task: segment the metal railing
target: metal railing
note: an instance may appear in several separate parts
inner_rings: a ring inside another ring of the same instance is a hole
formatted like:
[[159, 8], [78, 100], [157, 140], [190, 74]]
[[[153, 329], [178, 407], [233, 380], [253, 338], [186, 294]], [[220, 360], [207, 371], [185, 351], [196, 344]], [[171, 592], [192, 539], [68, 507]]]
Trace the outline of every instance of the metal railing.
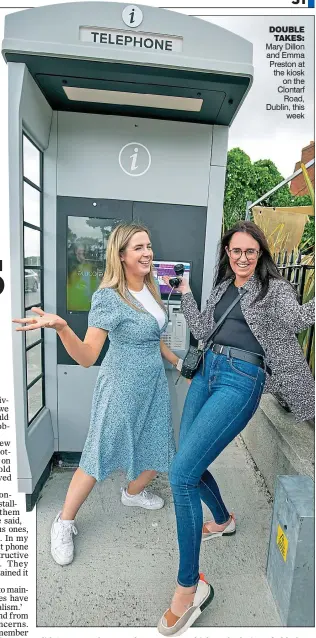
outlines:
[[[295, 286], [300, 304], [304, 303], [307, 290], [309, 284], [308, 271], [315, 271], [315, 264], [310, 264], [302, 263], [302, 254], [300, 253], [296, 256], [293, 251], [289, 254], [286, 252], [282, 254], [279, 253], [273, 256], [276, 264], [283, 277], [289, 281]], [[313, 356], [313, 343], [315, 331], [314, 325], [303, 332], [302, 335], [299, 339], [301, 345], [306, 359], [312, 371], [314, 367]]]

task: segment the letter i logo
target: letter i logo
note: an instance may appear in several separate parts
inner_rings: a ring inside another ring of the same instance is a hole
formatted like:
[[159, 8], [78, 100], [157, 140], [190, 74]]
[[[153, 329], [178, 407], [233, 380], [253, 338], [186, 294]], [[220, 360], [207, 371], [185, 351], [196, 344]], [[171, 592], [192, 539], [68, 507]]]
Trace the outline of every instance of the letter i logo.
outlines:
[[134, 171], [137, 169], [137, 165], [136, 165], [138, 153], [139, 150], [136, 146], [134, 149], [134, 153], [129, 157], [133, 160], [132, 161], [130, 170], [133, 171]]
[[134, 28], [139, 26], [142, 22], [143, 18], [143, 14], [140, 8], [134, 5], [129, 5], [124, 8], [124, 9], [122, 13], [122, 18], [125, 24], [130, 27]]
[[151, 155], [147, 147], [139, 142], [130, 142], [122, 147], [119, 153], [119, 164], [124, 173], [133, 177], [139, 177], [145, 174], [149, 169], [151, 165]]

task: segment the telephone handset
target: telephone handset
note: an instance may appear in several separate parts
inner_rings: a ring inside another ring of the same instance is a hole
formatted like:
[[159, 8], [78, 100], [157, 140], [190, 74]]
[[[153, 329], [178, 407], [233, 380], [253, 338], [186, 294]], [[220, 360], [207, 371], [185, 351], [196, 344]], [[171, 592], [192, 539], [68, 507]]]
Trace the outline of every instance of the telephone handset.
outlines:
[[181, 283], [181, 279], [182, 279], [184, 272], [184, 265], [182, 264], [178, 264], [174, 266], [174, 270], [177, 276], [177, 277], [169, 279], [169, 285], [173, 288], [177, 288]]

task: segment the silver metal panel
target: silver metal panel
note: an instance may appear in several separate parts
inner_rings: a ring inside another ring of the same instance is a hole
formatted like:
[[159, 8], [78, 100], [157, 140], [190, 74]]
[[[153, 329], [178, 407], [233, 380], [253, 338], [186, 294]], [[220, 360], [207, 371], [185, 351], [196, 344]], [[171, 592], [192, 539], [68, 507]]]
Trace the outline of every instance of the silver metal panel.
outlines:
[[23, 84], [21, 100], [21, 112], [23, 123], [23, 128], [34, 141], [41, 149], [46, 149], [48, 145], [52, 116], [53, 113], [51, 108], [32, 77], [25, 67], [23, 80]]
[[90, 414], [93, 392], [97, 376], [100, 368], [96, 366], [92, 366], [89, 368], [83, 368], [77, 365], [72, 366], [62, 365], [57, 365], [58, 399], [59, 451], [75, 452], [82, 451], [89, 427], [90, 419]]
[[315, 599], [314, 590], [314, 483], [311, 478], [304, 476], [279, 476], [277, 480], [267, 567], [267, 578], [279, 612], [285, 626], [314, 626], [314, 603]]
[[28, 493], [32, 493], [32, 492], [51, 458], [54, 450], [54, 440], [51, 416], [49, 409], [44, 408], [32, 423], [27, 432], [27, 439], [26, 443], [28, 456], [32, 475], [32, 490]]
[[[10, 209], [11, 265], [11, 301], [13, 318], [23, 316], [24, 310], [24, 275], [23, 252], [23, 215], [22, 192], [22, 123], [29, 124], [30, 129], [34, 126], [33, 113], [33, 107], [38, 114], [43, 106], [42, 100], [37, 101], [38, 95], [35, 91], [31, 98], [27, 88], [28, 98], [23, 99], [25, 86], [29, 87], [29, 77], [25, 64], [9, 64], [9, 187]], [[22, 334], [14, 333], [13, 338], [13, 359], [15, 416], [17, 451], [17, 475], [19, 489], [26, 489], [28, 493], [32, 493], [33, 489], [41, 474], [44, 470], [54, 451], [53, 438], [50, 415], [45, 409], [28, 429], [27, 424], [27, 409], [25, 360], [23, 340]], [[48, 138], [50, 123], [45, 106], [42, 120], [39, 129], [44, 137]], [[45, 122], [47, 129], [45, 135]]]
[[[213, 126], [180, 122], [154, 120], [114, 116], [59, 112], [58, 119], [58, 195], [84, 197], [90, 197], [206, 206], [208, 197], [208, 185]], [[151, 156], [151, 164], [146, 173], [140, 176], [132, 176], [125, 173], [119, 165], [119, 153], [125, 145], [134, 142], [146, 146]]]
[[[131, 29], [125, 25], [122, 19], [122, 12], [126, 4], [107, 2], [77, 2], [35, 8], [6, 16], [3, 46], [4, 51], [19, 51], [46, 54], [55, 56], [101, 60], [130, 61], [140, 64], [177, 67], [184, 69], [210, 70], [233, 75], [237, 74], [252, 77], [253, 73], [252, 60], [252, 43], [225, 29], [206, 21], [179, 13], [142, 5], [143, 23], [136, 29]], [[79, 26], [109, 27], [113, 29], [124, 29], [130, 33], [141, 32], [179, 36], [183, 38], [183, 53], [171, 53], [147, 49], [125, 49], [121, 46], [91, 44], [79, 40]]]
[[221, 166], [226, 167], [227, 161], [228, 136], [229, 132], [229, 127], [223, 126], [214, 125], [213, 128], [212, 148], [211, 163], [212, 166]]
[[[53, 113], [52, 123], [49, 140], [49, 145], [44, 154], [44, 173], [43, 178], [44, 184], [43, 211], [44, 229], [43, 236], [45, 268], [44, 266], [44, 274], [45, 312], [56, 313], [57, 306], [56, 301], [56, 267], [55, 269], [57, 248], [56, 241], [56, 193], [57, 171], [57, 113]], [[55, 330], [44, 330], [45, 356], [45, 389], [46, 405], [50, 410], [54, 435], [54, 449], [58, 450], [58, 425], [57, 402], [57, 336]]]
[[217, 255], [218, 243], [221, 236], [221, 229], [223, 210], [223, 206], [225, 182], [226, 170], [224, 166], [212, 166], [210, 170], [207, 218], [204, 264], [202, 294], [202, 298], [201, 307], [204, 308], [213, 286], [214, 273]]
[[[166, 344], [178, 357], [183, 359], [189, 347], [190, 341], [190, 332], [187, 324], [181, 309], [180, 301], [172, 302], [174, 301], [168, 302], [164, 301], [167, 314], [169, 309], [169, 319], [167, 327], [162, 336], [163, 340]], [[164, 359], [164, 364], [166, 369], [173, 369], [173, 366], [169, 362]]]
[[183, 408], [186, 396], [189, 387], [188, 383], [182, 376], [176, 386], [175, 384], [178, 378], [179, 374], [176, 370], [172, 369], [173, 370], [167, 369], [166, 374], [169, 386], [170, 398], [171, 402], [172, 418], [174, 433], [176, 444], [178, 446], [179, 433], [180, 429], [180, 425]]
[[[54, 449], [54, 444], [52, 424], [50, 412], [46, 407], [39, 414], [28, 429], [26, 435], [25, 448], [21, 441], [17, 441], [17, 454], [18, 458], [17, 475], [18, 491], [31, 495], [35, 487], [52, 456]], [[24, 474], [27, 464], [29, 468], [28, 475]], [[24, 464], [21, 463], [21, 456], [24, 460]]]

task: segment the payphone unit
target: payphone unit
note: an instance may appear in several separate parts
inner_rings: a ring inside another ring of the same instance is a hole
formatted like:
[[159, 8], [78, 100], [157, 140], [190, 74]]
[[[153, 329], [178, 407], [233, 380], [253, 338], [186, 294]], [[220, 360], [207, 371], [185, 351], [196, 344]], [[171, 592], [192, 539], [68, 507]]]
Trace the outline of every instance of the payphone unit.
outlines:
[[[164, 283], [163, 276], [175, 277], [175, 273], [174, 268], [178, 262], [164, 261], [153, 261], [153, 273], [159, 287], [161, 296], [165, 304], [168, 317], [168, 324], [166, 330], [162, 336], [163, 340], [169, 348], [175, 352], [181, 358], [183, 358], [188, 349], [190, 341], [190, 333], [181, 308], [180, 294], [176, 288], [172, 289]], [[190, 281], [191, 263], [182, 263], [184, 270], [183, 277]]]

